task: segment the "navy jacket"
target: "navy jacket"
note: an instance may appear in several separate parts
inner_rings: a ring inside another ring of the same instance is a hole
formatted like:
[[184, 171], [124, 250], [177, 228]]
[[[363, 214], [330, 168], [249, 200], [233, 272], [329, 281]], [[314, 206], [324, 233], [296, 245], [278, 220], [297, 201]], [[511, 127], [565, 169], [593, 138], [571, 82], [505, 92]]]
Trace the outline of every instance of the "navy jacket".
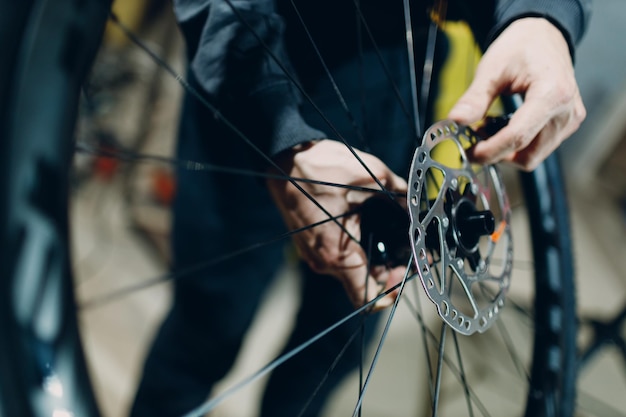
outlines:
[[[175, 0], [175, 12], [186, 40], [191, 73], [203, 91], [228, 119], [237, 120], [245, 135], [267, 154], [272, 156], [299, 143], [328, 136], [307, 125], [298, 111], [302, 96], [292, 81], [297, 77], [304, 85], [322, 69], [300, 21], [289, 0]], [[545, 17], [561, 30], [569, 45], [571, 54], [584, 33], [590, 16], [591, 0], [448, 0], [447, 18], [460, 14], [467, 15], [477, 40], [485, 49], [510, 22], [523, 17]], [[307, 27], [330, 67], [355, 56], [357, 49], [355, 0], [294, 0]], [[401, 1], [377, 0], [360, 0], [362, 12], [378, 46], [404, 42], [404, 24]], [[413, 21], [417, 38], [427, 28], [426, 1], [412, 1]]]

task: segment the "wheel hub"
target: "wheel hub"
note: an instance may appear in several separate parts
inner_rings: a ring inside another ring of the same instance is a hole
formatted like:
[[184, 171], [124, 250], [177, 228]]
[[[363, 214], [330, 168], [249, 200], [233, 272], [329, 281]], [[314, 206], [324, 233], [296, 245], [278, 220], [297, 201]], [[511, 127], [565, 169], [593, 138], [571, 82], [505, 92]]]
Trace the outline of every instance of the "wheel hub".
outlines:
[[479, 247], [480, 239], [485, 236], [489, 236], [495, 231], [495, 219], [491, 210], [478, 210], [474, 202], [464, 196], [451, 207], [449, 215], [452, 220], [448, 235], [448, 247], [457, 249], [458, 254], [462, 257], [468, 260], [473, 271], [476, 271], [480, 263], [480, 252]]

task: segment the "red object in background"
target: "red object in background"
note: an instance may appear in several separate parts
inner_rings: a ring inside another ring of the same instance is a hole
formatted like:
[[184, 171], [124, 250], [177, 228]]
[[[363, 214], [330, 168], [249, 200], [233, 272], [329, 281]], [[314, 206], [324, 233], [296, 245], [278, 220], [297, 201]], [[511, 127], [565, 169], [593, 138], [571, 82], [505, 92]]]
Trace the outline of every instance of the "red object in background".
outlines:
[[171, 171], [164, 169], [155, 169], [152, 174], [152, 192], [156, 201], [163, 205], [170, 206], [174, 197], [176, 186], [174, 177]]
[[119, 165], [119, 161], [113, 157], [100, 155], [95, 158], [93, 167], [95, 175], [105, 180], [110, 180], [114, 176], [118, 169]]

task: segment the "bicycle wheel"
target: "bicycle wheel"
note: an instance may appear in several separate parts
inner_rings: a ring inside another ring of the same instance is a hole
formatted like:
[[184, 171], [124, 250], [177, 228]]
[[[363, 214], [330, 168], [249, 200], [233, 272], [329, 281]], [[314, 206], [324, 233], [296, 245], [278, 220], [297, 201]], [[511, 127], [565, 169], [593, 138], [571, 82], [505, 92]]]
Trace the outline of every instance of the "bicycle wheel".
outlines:
[[[85, 415], [98, 415], [89, 385], [77, 330], [67, 243], [67, 177], [71, 152], [71, 135], [79, 87], [93, 55], [107, 14], [107, 8], [98, 2], [59, 2], [35, 1], [23, 3], [19, 8], [3, 4], [3, 16], [17, 16], [4, 39], [22, 39], [16, 46], [3, 42], [1, 51], [4, 62], [14, 62], [14, 67], [2, 67], [0, 121], [5, 137], [3, 142], [2, 211], [2, 295], [0, 399], [4, 415]], [[532, 173], [520, 175], [527, 215], [519, 214], [515, 208], [509, 225], [518, 230], [518, 219], [530, 231], [533, 262], [527, 277], [515, 277], [520, 267], [513, 266], [512, 285], [518, 283], [531, 288], [512, 289], [494, 329], [462, 341], [439, 320], [427, 326], [418, 305], [421, 294], [409, 302], [410, 312], [417, 317], [426, 379], [431, 381], [419, 396], [419, 409], [433, 415], [486, 415], [573, 416], [575, 392], [575, 344], [576, 324], [572, 258], [565, 194], [557, 157], [553, 155]], [[368, 404], [364, 396], [370, 377], [368, 372], [355, 400], [353, 415], [366, 414]], [[303, 349], [295, 350], [250, 376], [253, 381]], [[218, 405], [223, 397], [219, 396], [189, 413], [200, 415]], [[524, 251], [517, 249], [512, 265], [524, 264]], [[394, 305], [381, 338], [381, 346], [396, 310]], [[473, 368], [476, 375], [471, 381], [466, 368]], [[511, 336], [514, 328], [523, 328], [519, 336]], [[376, 349], [371, 368], [377, 362], [380, 349]], [[357, 312], [343, 319], [348, 321], [360, 316]], [[517, 380], [507, 389], [503, 381]], [[420, 114], [416, 118], [426, 120], [428, 116]], [[436, 261], [426, 255], [427, 263]], [[516, 394], [500, 401], [512, 392]]]

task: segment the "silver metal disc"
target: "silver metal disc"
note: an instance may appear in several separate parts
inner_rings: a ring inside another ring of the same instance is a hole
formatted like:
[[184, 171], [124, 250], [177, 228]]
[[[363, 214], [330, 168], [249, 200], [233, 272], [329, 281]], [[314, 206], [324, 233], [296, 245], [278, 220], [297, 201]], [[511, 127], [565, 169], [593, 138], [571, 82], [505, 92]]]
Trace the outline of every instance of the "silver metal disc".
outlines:
[[[409, 176], [408, 202], [411, 224], [409, 233], [416, 266], [421, 282], [428, 296], [436, 306], [440, 317], [456, 331], [468, 335], [477, 332], [484, 332], [494, 323], [504, 305], [505, 297], [509, 288], [513, 254], [510, 207], [502, 180], [496, 166], [472, 164], [469, 160], [465, 151], [479, 140], [475, 132], [450, 120], [443, 120], [431, 126], [425, 133], [422, 144], [415, 151]], [[475, 232], [483, 226], [487, 231]], [[488, 219], [480, 222], [481, 214]]]

